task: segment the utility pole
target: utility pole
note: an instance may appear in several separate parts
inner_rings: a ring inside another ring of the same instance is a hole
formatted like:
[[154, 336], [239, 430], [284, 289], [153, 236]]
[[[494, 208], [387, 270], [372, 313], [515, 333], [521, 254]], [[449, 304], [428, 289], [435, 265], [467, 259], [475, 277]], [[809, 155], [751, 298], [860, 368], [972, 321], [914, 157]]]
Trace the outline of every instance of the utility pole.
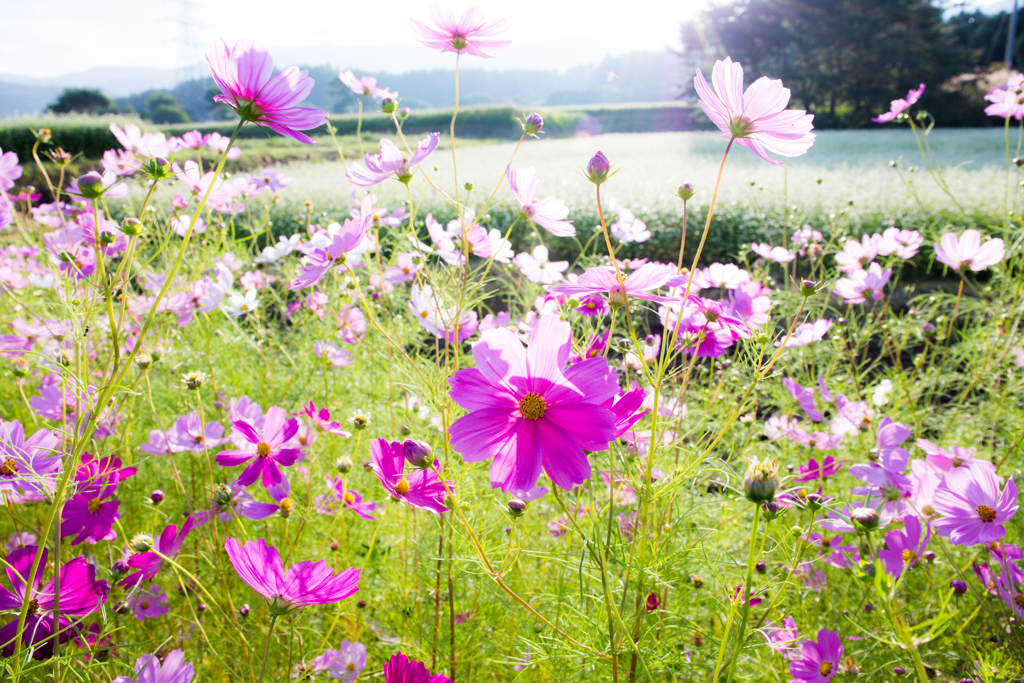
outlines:
[[1014, 0], [1013, 10], [1010, 19], [1004, 61], [1007, 69], [1011, 71], [1013, 66], [1014, 46], [1016, 36], [1018, 7], [1018, 0]]

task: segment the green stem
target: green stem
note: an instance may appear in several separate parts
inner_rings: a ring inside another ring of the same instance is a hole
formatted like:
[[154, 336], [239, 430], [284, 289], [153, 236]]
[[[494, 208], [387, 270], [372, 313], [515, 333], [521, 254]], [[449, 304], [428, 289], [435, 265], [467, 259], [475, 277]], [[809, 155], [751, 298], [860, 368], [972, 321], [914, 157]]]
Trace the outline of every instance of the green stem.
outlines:
[[[742, 605], [739, 629], [736, 644], [729, 669], [729, 675], [726, 683], [731, 683], [734, 675], [739, 655], [743, 647], [748, 621], [750, 602], [752, 577], [757, 555], [757, 535], [759, 520], [760, 505], [755, 504], [755, 514], [750, 539], [750, 546], [748, 550], [748, 555], [746, 579], [741, 592]], [[720, 672], [716, 671], [715, 680], [719, 677]], [[765, 533], [766, 537], [768, 525], [766, 521]], [[723, 637], [723, 642], [727, 637], [727, 632]]]
[[262, 660], [260, 674], [257, 683], [262, 683], [266, 668], [273, 629], [278, 617], [277, 615], [272, 615], [271, 621], [269, 627]]

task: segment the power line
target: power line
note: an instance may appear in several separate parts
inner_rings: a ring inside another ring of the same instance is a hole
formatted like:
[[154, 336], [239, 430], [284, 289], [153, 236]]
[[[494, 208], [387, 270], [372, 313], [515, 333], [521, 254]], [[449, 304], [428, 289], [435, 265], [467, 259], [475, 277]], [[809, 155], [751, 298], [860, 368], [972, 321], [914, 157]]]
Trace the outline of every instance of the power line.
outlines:
[[177, 0], [178, 10], [176, 43], [177, 47], [177, 57], [175, 74], [176, 84], [202, 77], [201, 66], [202, 57], [197, 35], [203, 26], [195, 17], [194, 10], [197, 4], [194, 0]]

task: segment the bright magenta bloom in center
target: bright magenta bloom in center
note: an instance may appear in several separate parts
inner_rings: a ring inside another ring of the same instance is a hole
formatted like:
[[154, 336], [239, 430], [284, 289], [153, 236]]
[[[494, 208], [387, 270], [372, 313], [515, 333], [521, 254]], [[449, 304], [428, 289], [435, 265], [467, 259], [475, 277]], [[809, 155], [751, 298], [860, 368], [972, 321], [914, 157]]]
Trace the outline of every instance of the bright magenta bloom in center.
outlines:
[[472, 349], [477, 368], [460, 370], [450, 379], [452, 400], [470, 412], [450, 426], [451, 444], [469, 463], [494, 458], [490, 472], [492, 486], [507, 492], [534, 488], [542, 469], [553, 482], [567, 490], [591, 477], [591, 467], [583, 450], [601, 451], [616, 437], [615, 415], [601, 405], [619, 391], [616, 374], [603, 358], [589, 358], [566, 368], [570, 353], [571, 326], [554, 316], [544, 316], [534, 327], [526, 350], [516, 335], [507, 328], [489, 329]]

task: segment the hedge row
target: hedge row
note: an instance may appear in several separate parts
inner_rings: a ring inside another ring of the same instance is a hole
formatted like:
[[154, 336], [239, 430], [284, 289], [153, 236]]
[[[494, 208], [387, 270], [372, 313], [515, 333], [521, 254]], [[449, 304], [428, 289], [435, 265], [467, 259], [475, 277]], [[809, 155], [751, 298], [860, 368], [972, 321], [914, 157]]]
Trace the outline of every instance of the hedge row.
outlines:
[[[179, 135], [194, 128], [204, 133], [217, 132], [230, 136], [236, 125], [231, 122], [211, 122], [154, 126], [132, 117], [116, 116], [72, 116], [64, 117], [51, 116], [40, 118], [0, 119], [0, 149], [15, 151], [22, 160], [29, 159], [35, 139], [33, 130], [45, 127], [52, 132], [52, 144], [72, 153], [80, 153], [87, 158], [98, 159], [105, 150], [117, 147], [118, 143], [109, 130], [111, 121], [121, 126], [132, 121], [147, 130], [160, 130], [169, 135]], [[544, 131], [547, 137], [570, 137], [576, 134], [578, 126], [590, 133], [601, 131], [605, 133], [681, 131], [709, 128], [709, 123], [699, 108], [684, 104], [654, 104], [639, 106], [540, 109], [545, 121]], [[459, 113], [457, 128], [459, 135], [466, 138], [517, 139], [521, 133], [520, 120], [526, 112], [507, 106], [463, 109]], [[404, 122], [403, 129], [407, 134], [418, 135], [448, 129], [452, 111], [414, 111]], [[390, 119], [375, 112], [368, 112], [363, 119], [362, 130], [373, 135], [394, 132]], [[357, 116], [350, 114], [331, 115], [331, 122], [341, 135], [355, 135], [357, 128]], [[240, 132], [241, 138], [261, 138], [268, 134], [258, 126], [246, 125]], [[309, 132], [312, 136], [327, 135], [326, 125]]]

